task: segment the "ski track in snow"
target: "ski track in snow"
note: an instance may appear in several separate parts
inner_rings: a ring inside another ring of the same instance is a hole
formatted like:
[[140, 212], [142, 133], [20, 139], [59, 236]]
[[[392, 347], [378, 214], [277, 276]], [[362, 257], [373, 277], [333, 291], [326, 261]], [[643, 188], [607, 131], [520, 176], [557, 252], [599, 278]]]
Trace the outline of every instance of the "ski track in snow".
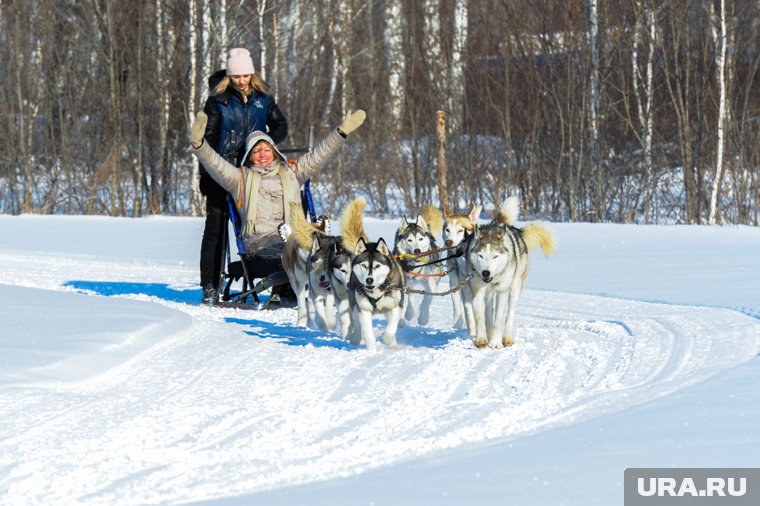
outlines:
[[[516, 344], [507, 350], [475, 350], [465, 331], [449, 329], [451, 308], [448, 296], [434, 299], [430, 328], [411, 327], [399, 329], [400, 350], [353, 348], [334, 334], [295, 327], [295, 310], [251, 311], [213, 309], [140, 295], [125, 296], [154, 302], [189, 316], [192, 323], [124, 363], [86, 381], [67, 384], [2, 387], [0, 391], [0, 485], [8, 504], [155, 504], [229, 496], [354, 474], [438, 450], [501, 438], [511, 438], [615, 411], [671, 393], [751, 358], [757, 349], [758, 321], [736, 310], [651, 303], [605, 297], [526, 290], [517, 309]], [[0, 283], [72, 291], [65, 283], [72, 280], [162, 282], [194, 288], [195, 268], [126, 262], [107, 262], [74, 255], [16, 254], [0, 253]], [[378, 317], [374, 327], [378, 335], [386, 322]]]

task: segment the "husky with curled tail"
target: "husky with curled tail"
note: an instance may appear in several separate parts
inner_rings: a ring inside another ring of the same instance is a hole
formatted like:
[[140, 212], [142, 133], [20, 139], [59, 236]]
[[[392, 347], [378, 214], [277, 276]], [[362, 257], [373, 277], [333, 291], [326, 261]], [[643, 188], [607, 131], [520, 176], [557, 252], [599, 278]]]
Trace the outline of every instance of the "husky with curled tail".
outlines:
[[363, 227], [362, 213], [367, 204], [363, 198], [359, 197], [352, 200], [341, 213], [341, 235], [336, 238], [329, 251], [324, 266], [337, 301], [337, 321], [339, 325], [339, 333], [343, 339], [348, 339], [351, 329], [351, 319], [349, 303], [348, 287], [351, 274], [351, 267], [355, 248], [360, 238], [369, 243]]
[[315, 307], [313, 301], [308, 297], [309, 293], [308, 287], [309, 283], [308, 263], [314, 242], [320, 236], [327, 236], [329, 232], [329, 220], [323, 218], [317, 224], [313, 224], [306, 220], [300, 205], [295, 202], [290, 202], [290, 208], [289, 221], [286, 226], [280, 226], [280, 235], [286, 243], [282, 253], [282, 264], [290, 282], [292, 288], [297, 298], [298, 316], [297, 325], [306, 327], [316, 322]]
[[[442, 263], [430, 263], [439, 260], [441, 253], [433, 253], [420, 257], [419, 254], [438, 249], [434, 238], [441, 232], [443, 216], [439, 209], [431, 205], [426, 205], [421, 211], [414, 222], [408, 221], [405, 215], [395, 235], [393, 255], [398, 259], [405, 273], [406, 286], [411, 289], [420, 290], [431, 293], [435, 292], [441, 278], [444, 274], [444, 267]], [[430, 308], [433, 296], [429, 295], [413, 294], [408, 296], [405, 311], [403, 325], [417, 323], [423, 326], [429, 322]]]
[[[316, 322], [319, 328], [325, 330], [334, 330], [338, 322], [341, 337], [347, 339], [350, 328], [350, 319], [348, 293], [348, 284], [350, 277], [353, 253], [344, 246], [344, 237], [324, 234], [315, 234], [309, 258], [307, 263], [309, 300], [313, 302]], [[366, 239], [361, 214], [366, 204], [363, 199], [353, 199], [342, 214], [341, 222], [346, 235], [353, 249], [360, 236]]]
[[[481, 207], [476, 205], [472, 207], [469, 214], [459, 214], [450, 212], [448, 205], [444, 205], [445, 218], [443, 223], [442, 232], [443, 246], [449, 248], [446, 264], [450, 287], [454, 287], [464, 280], [467, 274], [467, 268], [465, 254], [466, 246], [478, 224], [478, 217], [481, 211]], [[465, 320], [462, 290], [457, 290], [451, 293], [451, 297], [453, 308], [453, 328], [465, 328]]]
[[489, 224], [477, 228], [467, 246], [466, 259], [471, 277], [468, 283], [471, 296], [471, 308], [465, 308], [469, 333], [476, 347], [502, 348], [513, 344], [515, 310], [528, 273], [528, 253], [539, 246], [547, 256], [554, 251], [556, 242], [553, 234], [545, 223], [533, 222], [520, 229], [513, 225], [518, 219], [519, 203], [516, 197], [509, 197]]

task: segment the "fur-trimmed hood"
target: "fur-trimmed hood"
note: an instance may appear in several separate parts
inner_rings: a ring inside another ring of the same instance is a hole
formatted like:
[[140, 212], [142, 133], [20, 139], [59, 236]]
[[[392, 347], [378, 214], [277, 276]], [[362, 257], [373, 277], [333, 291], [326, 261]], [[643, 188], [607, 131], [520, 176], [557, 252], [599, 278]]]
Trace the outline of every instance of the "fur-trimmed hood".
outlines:
[[271, 139], [271, 137], [264, 132], [260, 131], [255, 131], [247, 136], [245, 147], [245, 152], [242, 163], [248, 165], [250, 153], [256, 144], [261, 141], [265, 141], [271, 145], [276, 155], [276, 158], [273, 163], [281, 162], [285, 162], [287, 159], [279, 150], [276, 146], [275, 142]]

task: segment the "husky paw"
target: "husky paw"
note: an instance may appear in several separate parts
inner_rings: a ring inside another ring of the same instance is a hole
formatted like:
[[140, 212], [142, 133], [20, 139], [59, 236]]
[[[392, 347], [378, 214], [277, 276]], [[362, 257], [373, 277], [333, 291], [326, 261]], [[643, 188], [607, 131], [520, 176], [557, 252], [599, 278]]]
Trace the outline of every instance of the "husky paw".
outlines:
[[287, 223], [281, 223], [278, 227], [278, 231], [279, 235], [283, 242], [287, 242], [287, 241], [289, 237], [292, 233], [292, 227]]
[[495, 341], [489, 341], [488, 343], [488, 347], [492, 349], [499, 349], [503, 348], [503, 346], [502, 342], [498, 340], [493, 340]]
[[390, 348], [390, 349], [395, 350], [399, 349], [399, 346], [396, 340], [396, 336], [385, 336], [384, 334], [383, 339], [383, 343]]
[[483, 348], [487, 346], [488, 342], [486, 338], [482, 337], [472, 337], [473, 341], [474, 344], [476, 348]]
[[505, 347], [511, 347], [514, 343], [513, 339], [512, 338], [508, 336], [504, 336], [502, 339], [502, 345]]

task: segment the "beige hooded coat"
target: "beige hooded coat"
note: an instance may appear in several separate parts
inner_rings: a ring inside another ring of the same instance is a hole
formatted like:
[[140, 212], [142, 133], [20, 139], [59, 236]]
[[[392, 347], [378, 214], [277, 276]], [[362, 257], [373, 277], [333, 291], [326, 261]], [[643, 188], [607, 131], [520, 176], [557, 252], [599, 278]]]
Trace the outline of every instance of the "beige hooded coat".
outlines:
[[[293, 161], [289, 161], [275, 148], [275, 159], [268, 167], [258, 167], [246, 164], [237, 168], [219, 156], [205, 141], [194, 153], [210, 174], [234, 198], [242, 223], [241, 235], [245, 248], [245, 254], [253, 254], [263, 258], [279, 258], [284, 245], [277, 232], [278, 225], [286, 221], [291, 201], [301, 202], [300, 187], [315, 171], [322, 168], [325, 164], [345, 142], [345, 138], [335, 129], [308, 153]], [[252, 149], [260, 141], [265, 141], [274, 147], [274, 143], [268, 135], [263, 132], [257, 131], [250, 134], [246, 141], [246, 153], [243, 160], [248, 160]]]

